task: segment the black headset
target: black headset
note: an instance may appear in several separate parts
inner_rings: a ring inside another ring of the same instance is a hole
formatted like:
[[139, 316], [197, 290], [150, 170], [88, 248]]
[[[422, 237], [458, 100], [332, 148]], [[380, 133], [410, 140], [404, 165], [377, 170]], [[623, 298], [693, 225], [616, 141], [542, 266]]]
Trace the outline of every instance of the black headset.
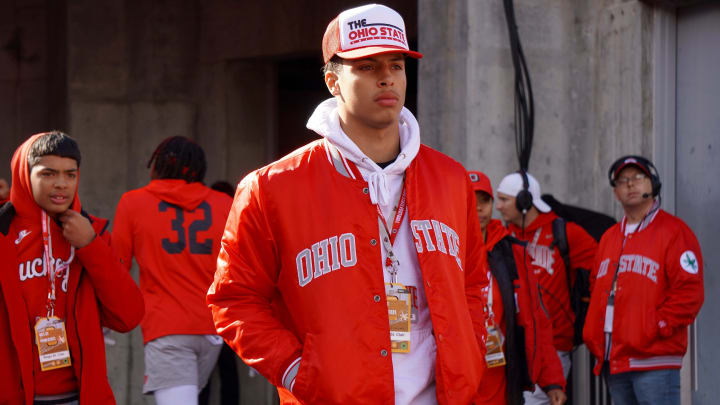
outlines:
[[529, 190], [529, 181], [525, 170], [521, 170], [517, 172], [521, 175], [523, 182], [523, 189], [519, 191], [516, 197], [516, 207], [524, 216], [530, 209], [533, 205], [533, 197]]
[[616, 184], [614, 177], [616, 170], [624, 164], [633, 164], [639, 166], [644, 169], [649, 173], [652, 187], [652, 196], [655, 197], [659, 195], [662, 184], [657, 170], [653, 163], [648, 159], [644, 157], [636, 155], [628, 155], [618, 159], [613, 163], [608, 172], [608, 178], [611, 186], [615, 188]]

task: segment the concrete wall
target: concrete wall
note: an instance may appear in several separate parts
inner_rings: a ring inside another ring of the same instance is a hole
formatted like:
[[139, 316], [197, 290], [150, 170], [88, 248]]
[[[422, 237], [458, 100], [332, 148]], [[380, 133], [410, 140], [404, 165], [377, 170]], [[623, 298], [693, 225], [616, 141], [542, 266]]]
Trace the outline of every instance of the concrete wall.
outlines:
[[717, 321], [720, 314], [720, 297], [715, 293], [720, 287], [720, 278], [714, 270], [720, 259], [717, 231], [720, 226], [720, 216], [716, 213], [720, 198], [717, 176], [720, 171], [720, 160], [718, 156], [718, 143], [720, 131], [720, 118], [717, 107], [720, 103], [720, 83], [717, 79], [717, 67], [720, 63], [720, 47], [716, 44], [720, 34], [720, 3], [714, 2], [686, 8], [678, 11], [677, 49], [678, 53], [677, 78], [677, 193], [676, 202], [678, 215], [693, 229], [700, 243], [704, 264], [705, 301], [695, 324], [691, 329], [690, 341], [696, 344], [689, 357], [688, 395], [696, 405], [708, 405], [717, 403], [720, 396], [720, 388], [715, 377], [720, 373], [720, 349], [716, 343], [720, 334], [720, 325]]
[[[614, 159], [625, 153], [653, 154], [653, 75], [652, 56], [653, 8], [637, 1], [603, 0], [526, 0], [516, 2], [516, 19], [533, 86], [535, 111], [535, 139], [529, 169], [541, 183], [542, 190], [553, 194], [562, 201], [581, 205], [619, 216], [619, 208], [614, 203], [606, 177], [607, 169]], [[447, 1], [419, 0], [419, 46], [425, 57], [420, 65], [418, 109], [424, 141], [451, 155], [471, 168], [486, 171], [495, 185], [508, 173], [518, 169], [514, 143], [513, 96], [514, 77], [502, 1], [451, 0]]]
[[0, 163], [0, 178], [10, 179], [10, 159], [16, 147], [31, 134], [54, 128], [67, 129], [64, 86], [65, 86], [65, 26], [63, 1], [36, 0], [32, 1], [18, 1], [0, 0]]

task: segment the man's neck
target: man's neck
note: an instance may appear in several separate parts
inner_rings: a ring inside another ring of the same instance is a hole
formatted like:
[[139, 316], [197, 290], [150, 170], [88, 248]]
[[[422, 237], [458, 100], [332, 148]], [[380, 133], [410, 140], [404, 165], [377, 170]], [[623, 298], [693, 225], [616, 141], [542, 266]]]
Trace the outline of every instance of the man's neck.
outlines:
[[517, 220], [513, 222], [517, 227], [522, 228], [524, 224], [525, 228], [529, 227], [529, 225], [533, 223], [533, 222], [539, 215], [539, 213], [535, 207], [533, 205], [528, 211], [525, 215], [524, 223], [523, 225], [523, 219], [521, 215]]
[[636, 206], [625, 206], [624, 208], [627, 224], [636, 224], [642, 221], [652, 208], [654, 203], [654, 199], [649, 199], [645, 202]]
[[388, 162], [394, 160], [400, 152], [400, 147], [399, 128], [397, 123], [381, 129], [370, 128], [365, 126], [352, 125], [344, 122], [341, 117], [340, 122], [341, 128], [363, 153], [376, 163]]

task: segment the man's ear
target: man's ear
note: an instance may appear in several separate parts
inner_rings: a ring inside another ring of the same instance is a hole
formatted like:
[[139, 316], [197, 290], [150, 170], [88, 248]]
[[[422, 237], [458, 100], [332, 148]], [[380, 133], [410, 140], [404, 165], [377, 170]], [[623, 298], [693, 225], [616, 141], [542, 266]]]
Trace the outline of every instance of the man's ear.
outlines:
[[326, 85], [330, 93], [334, 96], [340, 95], [340, 89], [338, 84], [339, 78], [337, 74], [333, 72], [326, 72], [324, 77]]

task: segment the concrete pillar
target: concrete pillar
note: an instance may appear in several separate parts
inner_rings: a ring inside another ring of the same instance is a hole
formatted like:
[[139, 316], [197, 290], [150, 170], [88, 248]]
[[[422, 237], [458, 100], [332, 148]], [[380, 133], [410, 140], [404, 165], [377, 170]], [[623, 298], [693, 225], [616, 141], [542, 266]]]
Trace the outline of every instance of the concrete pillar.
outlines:
[[0, 1], [0, 163], [0, 178], [4, 178], [10, 182], [11, 175], [9, 162], [15, 149], [32, 134], [53, 129], [66, 129], [64, 94], [61, 93], [64, 81], [64, 38], [63, 19], [55, 17], [64, 9], [64, 1], [49, 2], [25, 0], [27, 1]]
[[[535, 140], [529, 169], [540, 181], [543, 192], [553, 193], [561, 201], [580, 205], [618, 215], [606, 177], [607, 169], [614, 159], [623, 153], [641, 153], [652, 156], [653, 148], [652, 32], [653, 26], [652, 8], [638, 1], [618, 1], [525, 0], [515, 2], [516, 19], [533, 87], [535, 106]], [[469, 168], [485, 170], [495, 185], [504, 175], [518, 168], [514, 139], [514, 76], [502, 1], [437, 0], [419, 0], [419, 48], [426, 56], [420, 61], [418, 108], [423, 140], [461, 161]]]

